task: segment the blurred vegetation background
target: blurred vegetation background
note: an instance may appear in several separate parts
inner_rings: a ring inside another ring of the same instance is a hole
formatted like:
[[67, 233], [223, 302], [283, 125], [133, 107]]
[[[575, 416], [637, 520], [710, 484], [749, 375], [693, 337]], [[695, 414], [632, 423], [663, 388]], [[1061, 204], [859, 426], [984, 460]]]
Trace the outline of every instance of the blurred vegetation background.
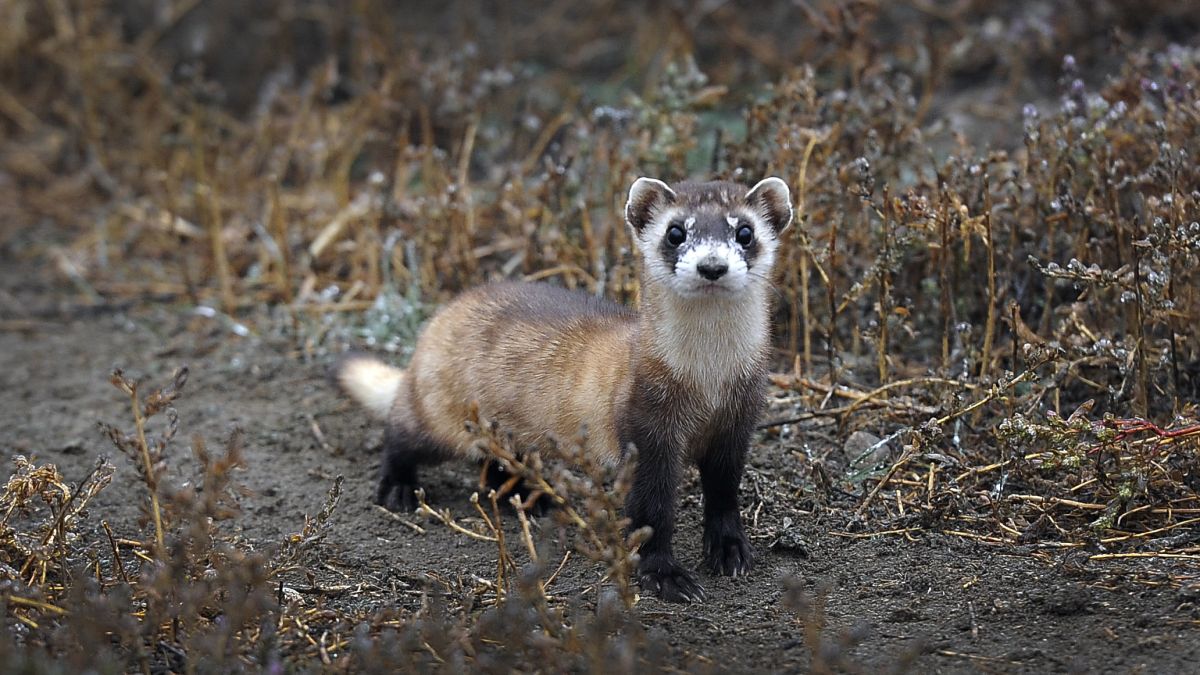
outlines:
[[[621, 206], [635, 177], [756, 179], [774, 173], [791, 184], [798, 213], [778, 269], [772, 415], [760, 440], [786, 468], [754, 480], [765, 538], [816, 511], [845, 527], [908, 534], [934, 524], [946, 535], [1007, 546], [1045, 540], [1048, 549], [1099, 551], [1089, 561], [1160, 555], [1194, 557], [1200, 384], [1200, 91], [1200, 2], [914, 0], [431, 2], [261, 0], [0, 0], [0, 249], [5, 313], [65, 316], [95, 307], [183, 306], [225, 321], [237, 335], [272, 333], [293, 340], [301, 357], [319, 362], [351, 343], [405, 355], [424, 317], [458, 290], [494, 278], [542, 279], [635, 304], [639, 292]], [[234, 513], [232, 473], [243, 461], [239, 434], [220, 456], [193, 442], [206, 487], [173, 489], [159, 481], [177, 418], [170, 405], [187, 379], [185, 370], [148, 398], [118, 371], [112, 380], [130, 400], [136, 433], [105, 430], [138, 467], [158, 523], [139, 541], [71, 531], [89, 499], [109, 483], [114, 467], [102, 462], [75, 488], [51, 465], [19, 461], [0, 501], [0, 576], [11, 634], [86, 665], [100, 651], [114, 669], [185, 668], [190, 656], [281, 667], [281, 653], [314, 662], [347, 652], [358, 664], [530, 666], [658, 663], [665, 657], [633, 614], [631, 588], [582, 618], [564, 598], [547, 596], [547, 568], [517, 568], [497, 527], [470, 536], [500, 542], [497, 580], [477, 579], [453, 609], [394, 610], [388, 595], [320, 612], [284, 598], [283, 576], [297, 573], [341, 496], [336, 482], [321, 513], [270, 554], [250, 551], [219, 524]], [[629, 560], [613, 496], [584, 481], [558, 488], [589, 517], [572, 525], [595, 539], [584, 554], [622, 575]], [[147, 441], [144, 421], [161, 412], [171, 423]], [[53, 295], [55, 307], [24, 306], [16, 297]], [[809, 612], [813, 603], [790, 590], [783, 602]], [[878, 434], [857, 445], [840, 441], [863, 429]], [[0, 655], [31, 653], [4, 639]]]
[[1062, 349], [1067, 366], [1052, 390], [1056, 404], [1099, 398], [1101, 409], [1174, 414], [1200, 387], [1200, 346], [1189, 338], [1196, 314], [1196, 33], [1200, 19], [1195, 3], [675, 2], [433, 3], [151, 0], [117, 2], [5, 0], [0, 45], [0, 123], [3, 129], [3, 251], [52, 264], [90, 303], [117, 296], [185, 300], [233, 314], [267, 303], [304, 315], [374, 308], [366, 338], [401, 351], [427, 308], [466, 286], [497, 277], [546, 278], [634, 302], [637, 289], [620, 209], [627, 186], [636, 175], [743, 179], [778, 173], [794, 187], [800, 218], [781, 268], [777, 335], [782, 367], [875, 385], [925, 372], [973, 379], [1018, 370], [1024, 344]]

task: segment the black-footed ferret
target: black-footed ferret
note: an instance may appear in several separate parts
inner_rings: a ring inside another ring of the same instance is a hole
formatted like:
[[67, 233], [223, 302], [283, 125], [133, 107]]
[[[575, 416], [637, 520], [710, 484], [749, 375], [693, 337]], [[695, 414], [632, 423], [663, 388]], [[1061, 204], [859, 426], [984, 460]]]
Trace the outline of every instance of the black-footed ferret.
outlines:
[[735, 576], [750, 571], [753, 558], [738, 509], [738, 491], [749, 442], [765, 400], [765, 372], [770, 340], [771, 273], [781, 233], [793, 219], [789, 188], [780, 178], [766, 178], [750, 189], [728, 182], [666, 184], [643, 176], [632, 185], [624, 214], [638, 251], [641, 302], [637, 312], [610, 301], [540, 283], [496, 283], [465, 292], [439, 311], [423, 330], [408, 368], [402, 371], [366, 356], [346, 357], [334, 374], [346, 392], [387, 423], [384, 457], [376, 502], [392, 510], [414, 508], [418, 466], [453, 458], [479, 458], [466, 424], [476, 404], [481, 417], [496, 421], [522, 447], [538, 447], [553, 439], [575, 439], [586, 428], [584, 451], [610, 465], [620, 462], [632, 444], [638, 455], [626, 504], [631, 530], [650, 525], [653, 533], [640, 549], [639, 576], [643, 589], [670, 601], [703, 600], [704, 589], [671, 553], [677, 489], [685, 460], [698, 464], [704, 499], [704, 557], [711, 572]]

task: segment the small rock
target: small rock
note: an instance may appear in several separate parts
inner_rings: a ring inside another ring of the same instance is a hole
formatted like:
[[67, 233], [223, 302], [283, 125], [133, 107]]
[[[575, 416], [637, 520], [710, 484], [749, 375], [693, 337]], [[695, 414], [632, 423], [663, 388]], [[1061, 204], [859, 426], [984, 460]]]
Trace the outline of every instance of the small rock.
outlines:
[[1047, 613], [1060, 616], [1069, 616], [1084, 613], [1090, 605], [1092, 600], [1090, 592], [1085, 589], [1072, 587], [1060, 589], [1044, 599], [1044, 608]]
[[884, 439], [865, 431], [856, 431], [849, 436], [843, 446], [843, 453], [848, 466], [855, 468], [869, 468], [881, 465], [889, 461], [891, 457], [892, 450], [889, 444], [880, 442]]
[[784, 530], [775, 540], [770, 546], [771, 550], [784, 553], [803, 558], [809, 558], [808, 544], [798, 533], [793, 530]]
[[303, 604], [303, 597], [300, 592], [293, 588], [284, 586], [281, 593], [283, 597], [285, 605], [294, 604]]

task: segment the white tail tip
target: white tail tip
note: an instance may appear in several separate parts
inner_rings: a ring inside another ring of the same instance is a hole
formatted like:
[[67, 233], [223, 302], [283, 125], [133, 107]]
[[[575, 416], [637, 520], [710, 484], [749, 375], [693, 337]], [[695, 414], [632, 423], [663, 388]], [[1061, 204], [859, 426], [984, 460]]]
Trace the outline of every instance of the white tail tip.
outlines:
[[344, 358], [336, 367], [335, 377], [338, 383], [347, 394], [365, 407], [373, 415], [381, 419], [386, 420], [399, 393], [400, 387], [404, 379], [404, 371], [367, 356], [353, 355]]

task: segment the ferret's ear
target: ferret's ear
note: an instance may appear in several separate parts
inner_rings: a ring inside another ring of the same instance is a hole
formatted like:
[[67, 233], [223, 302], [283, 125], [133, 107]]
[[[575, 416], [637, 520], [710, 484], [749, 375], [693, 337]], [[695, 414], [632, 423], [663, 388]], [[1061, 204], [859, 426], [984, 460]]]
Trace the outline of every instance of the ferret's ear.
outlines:
[[640, 235], [646, 226], [650, 223], [657, 212], [676, 201], [676, 194], [668, 185], [659, 180], [646, 177], [640, 177], [632, 184], [625, 209], [625, 217], [628, 224], [633, 230], [635, 234]]
[[752, 208], [756, 209], [777, 234], [787, 228], [792, 221], [793, 213], [789, 188], [783, 180], [777, 177], [768, 177], [756, 184], [745, 196], [746, 203]]

